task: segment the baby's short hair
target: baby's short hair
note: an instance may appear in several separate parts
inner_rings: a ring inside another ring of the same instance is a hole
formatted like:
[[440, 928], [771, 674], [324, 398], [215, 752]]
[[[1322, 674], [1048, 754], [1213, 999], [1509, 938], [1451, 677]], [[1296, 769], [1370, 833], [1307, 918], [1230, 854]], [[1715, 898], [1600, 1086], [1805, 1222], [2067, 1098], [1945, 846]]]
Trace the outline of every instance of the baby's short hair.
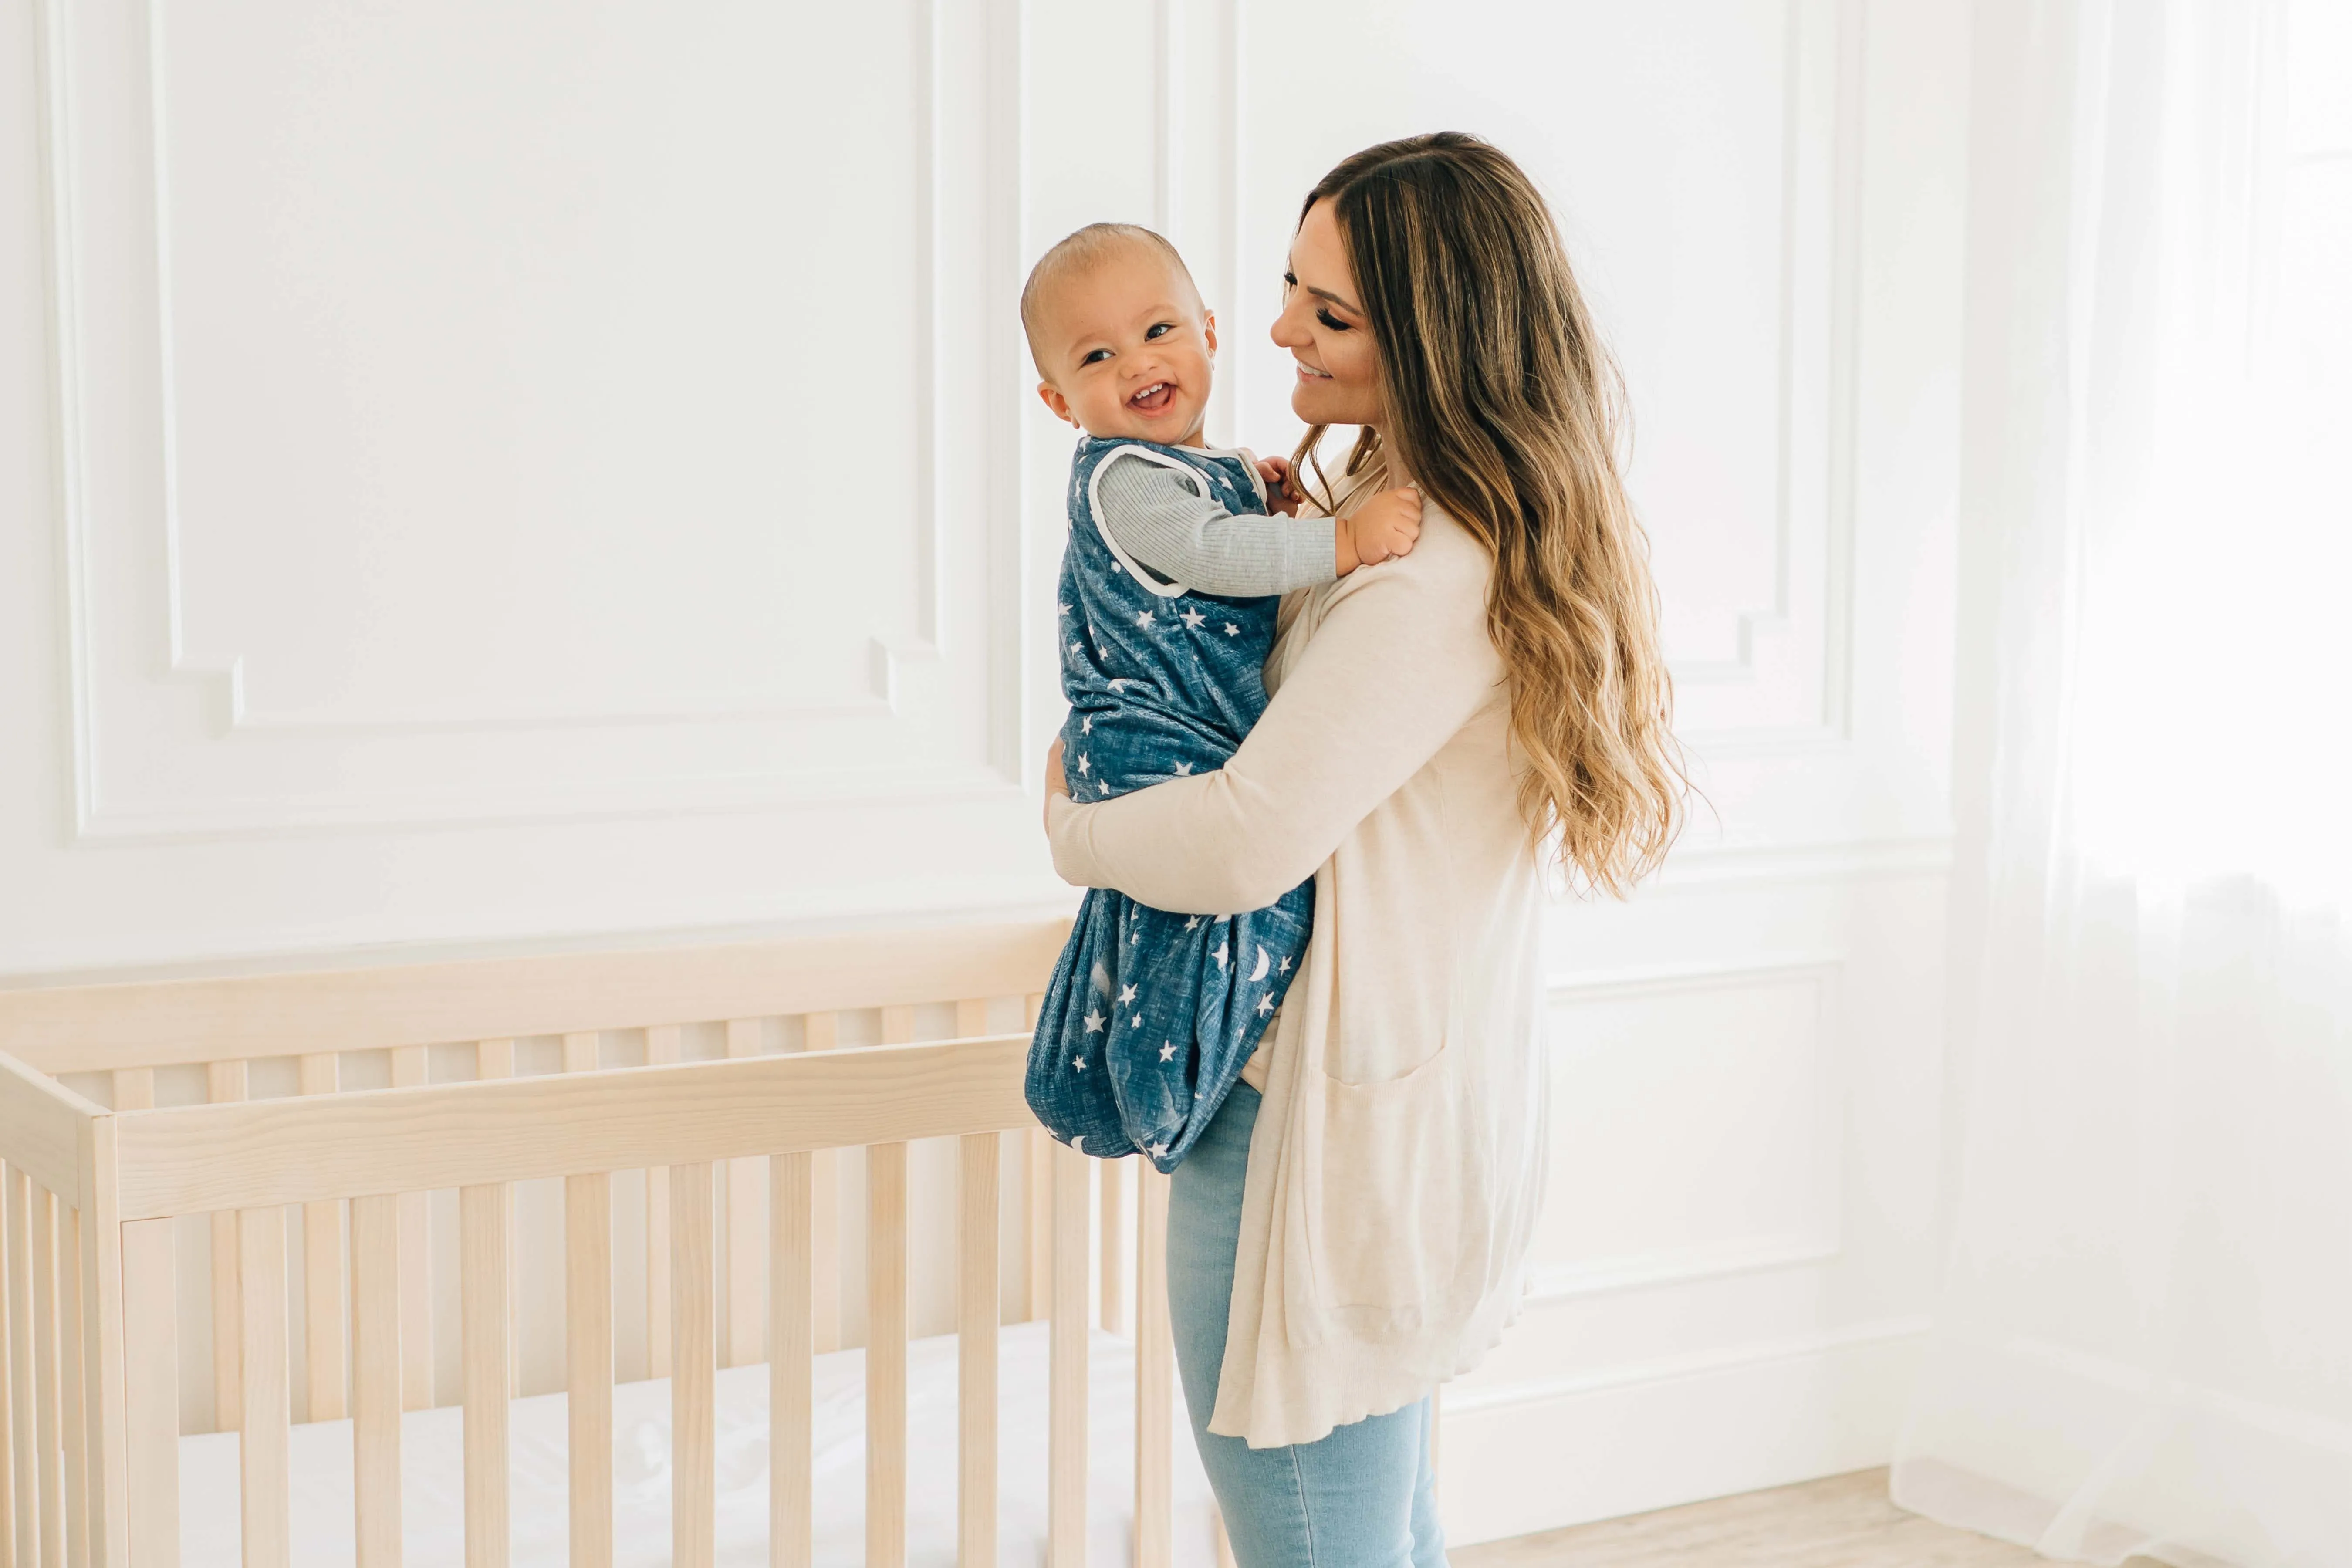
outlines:
[[1139, 247], [1153, 249], [1163, 257], [1199, 300], [1198, 288], [1179, 251], [1164, 236], [1140, 225], [1099, 221], [1081, 227], [1058, 241], [1039, 258], [1028, 277], [1020, 298], [1020, 314], [1034, 361], [1041, 374], [1045, 374], [1034, 336], [1036, 306], [1044, 290], [1067, 279], [1082, 276], [1118, 252]]

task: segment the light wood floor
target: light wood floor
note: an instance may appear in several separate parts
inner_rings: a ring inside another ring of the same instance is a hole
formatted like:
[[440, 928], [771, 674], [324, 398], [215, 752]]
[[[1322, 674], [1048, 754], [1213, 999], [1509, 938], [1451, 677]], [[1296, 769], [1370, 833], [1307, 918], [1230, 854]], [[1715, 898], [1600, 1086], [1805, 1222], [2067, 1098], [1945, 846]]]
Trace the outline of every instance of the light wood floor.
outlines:
[[[2019, 1568], [2049, 1563], [2030, 1550], [1927, 1521], [1895, 1508], [1886, 1498], [1887, 1471], [1880, 1468], [1463, 1549], [1449, 1553], [1455, 1568]], [[2151, 1559], [2133, 1558], [2124, 1568], [2162, 1568]]]

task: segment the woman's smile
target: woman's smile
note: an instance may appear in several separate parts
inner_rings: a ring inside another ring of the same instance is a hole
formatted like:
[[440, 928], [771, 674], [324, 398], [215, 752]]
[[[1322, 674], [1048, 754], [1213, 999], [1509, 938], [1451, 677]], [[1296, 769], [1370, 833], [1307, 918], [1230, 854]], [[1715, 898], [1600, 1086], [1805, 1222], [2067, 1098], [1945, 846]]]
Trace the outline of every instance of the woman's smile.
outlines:
[[1304, 381], [1328, 381], [1333, 379], [1329, 373], [1307, 364], [1302, 361], [1295, 362], [1298, 377]]

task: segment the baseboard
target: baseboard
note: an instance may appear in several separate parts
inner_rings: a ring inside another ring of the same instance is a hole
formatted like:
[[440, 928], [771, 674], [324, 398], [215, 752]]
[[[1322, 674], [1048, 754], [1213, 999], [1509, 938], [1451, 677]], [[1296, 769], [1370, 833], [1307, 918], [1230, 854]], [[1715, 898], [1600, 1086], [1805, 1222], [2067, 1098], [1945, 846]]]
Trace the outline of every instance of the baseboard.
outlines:
[[1450, 1544], [1467, 1545], [1843, 1473], [1887, 1462], [1923, 1341], [1925, 1320], [1906, 1318], [1526, 1385], [1467, 1391], [1444, 1399], [1438, 1483]]

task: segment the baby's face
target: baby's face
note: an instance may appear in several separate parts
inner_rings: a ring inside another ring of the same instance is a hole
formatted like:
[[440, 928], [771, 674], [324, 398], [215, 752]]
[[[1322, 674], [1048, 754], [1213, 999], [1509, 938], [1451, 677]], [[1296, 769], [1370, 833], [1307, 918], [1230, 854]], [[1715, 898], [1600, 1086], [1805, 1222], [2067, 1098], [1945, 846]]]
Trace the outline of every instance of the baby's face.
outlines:
[[1036, 313], [1041, 396], [1054, 414], [1097, 437], [1142, 439], [1167, 445], [1194, 444], [1203, 423], [1216, 343], [1213, 317], [1203, 310], [1188, 282], [1165, 258], [1139, 245], [1057, 284]]

